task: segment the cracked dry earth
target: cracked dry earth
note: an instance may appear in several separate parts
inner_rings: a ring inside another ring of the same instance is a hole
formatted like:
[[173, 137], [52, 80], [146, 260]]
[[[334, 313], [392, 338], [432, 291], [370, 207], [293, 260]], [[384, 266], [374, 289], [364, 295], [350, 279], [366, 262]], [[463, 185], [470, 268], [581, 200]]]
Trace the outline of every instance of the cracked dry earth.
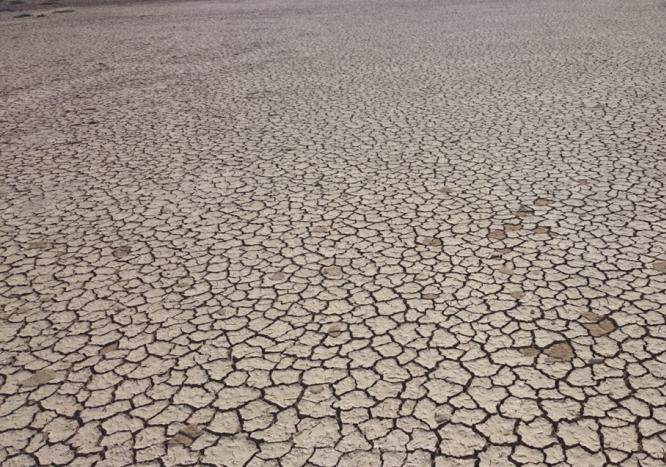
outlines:
[[0, 12], [0, 464], [6, 466], [56, 465], [337, 466], [665, 466], [666, 456], [666, 5], [661, 1], [340, 1], [242, 1], [72, 5], [69, 15], [50, 15], [48, 5], [24, 4], [24, 13]]

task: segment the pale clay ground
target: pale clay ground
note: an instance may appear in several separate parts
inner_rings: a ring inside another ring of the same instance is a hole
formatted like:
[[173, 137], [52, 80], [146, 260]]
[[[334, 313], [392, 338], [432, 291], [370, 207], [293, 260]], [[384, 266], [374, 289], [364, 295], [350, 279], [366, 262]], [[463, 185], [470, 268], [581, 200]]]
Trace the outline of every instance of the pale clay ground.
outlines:
[[666, 458], [666, 5], [663, 1], [389, 0], [241, 1], [71, 5], [74, 12], [55, 14], [60, 5], [16, 4], [0, 14], [0, 462], [4, 466], [56, 465], [381, 466], [665, 466]]

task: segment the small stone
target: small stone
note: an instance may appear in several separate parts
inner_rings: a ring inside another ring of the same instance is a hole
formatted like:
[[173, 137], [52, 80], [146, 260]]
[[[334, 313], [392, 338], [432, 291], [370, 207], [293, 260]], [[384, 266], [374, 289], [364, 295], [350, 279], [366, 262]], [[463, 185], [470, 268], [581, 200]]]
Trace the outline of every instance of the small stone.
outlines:
[[54, 379], [58, 376], [53, 370], [47, 369], [43, 369], [36, 372], [31, 376], [24, 380], [19, 384], [30, 387], [35, 386], [40, 386], [45, 384]]
[[521, 299], [525, 297], [525, 293], [522, 291], [517, 290], [519, 291], [514, 291], [510, 292], [510, 294], [513, 298], [517, 299]]
[[314, 394], [318, 394], [324, 391], [324, 385], [316, 385], [311, 387], [310, 388], [310, 392]]
[[662, 273], [666, 273], [666, 261], [660, 261], [654, 263], [654, 269], [658, 272]]
[[566, 361], [571, 361], [575, 355], [572, 346], [567, 342], [560, 342], [552, 345], [545, 350], [545, 353], [550, 357], [557, 360]]
[[518, 231], [522, 229], [522, 225], [520, 224], [504, 224], [503, 227], [504, 231], [509, 232], [514, 232]]
[[590, 364], [599, 364], [604, 363], [605, 360], [602, 358], [592, 358], [587, 362]]
[[328, 232], [329, 228], [326, 226], [322, 225], [312, 226], [311, 231], [314, 233], [324, 233]]
[[422, 297], [424, 299], [433, 300], [437, 298], [439, 296], [436, 294], [423, 294]]
[[585, 179], [579, 179], [575, 181], [580, 186], [590, 186], [591, 184], [589, 180]]
[[342, 325], [338, 323], [334, 323], [328, 327], [327, 332], [330, 336], [336, 337], [340, 335], [344, 329]]
[[550, 232], [550, 227], [543, 226], [539, 226], [533, 231], [537, 234], [549, 234]]

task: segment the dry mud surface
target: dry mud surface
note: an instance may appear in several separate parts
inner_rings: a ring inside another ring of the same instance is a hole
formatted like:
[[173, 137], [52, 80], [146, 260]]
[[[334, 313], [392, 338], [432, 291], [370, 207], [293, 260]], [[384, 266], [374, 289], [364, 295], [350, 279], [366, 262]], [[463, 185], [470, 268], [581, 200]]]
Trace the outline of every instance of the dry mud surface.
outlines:
[[127, 3], [1, 1], [0, 24], [0, 462], [4, 466], [58, 465], [335, 466], [665, 466], [666, 456], [666, 7], [662, 0], [522, 1], [275, 1]]

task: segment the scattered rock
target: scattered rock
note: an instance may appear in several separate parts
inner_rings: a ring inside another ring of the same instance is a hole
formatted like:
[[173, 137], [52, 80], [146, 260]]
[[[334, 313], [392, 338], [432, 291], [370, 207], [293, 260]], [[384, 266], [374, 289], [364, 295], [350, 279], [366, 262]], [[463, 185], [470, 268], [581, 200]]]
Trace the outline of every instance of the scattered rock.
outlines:
[[533, 231], [537, 234], [549, 234], [550, 232], [550, 227], [544, 226], [539, 226]]
[[606, 335], [612, 332], [616, 329], [615, 323], [611, 319], [605, 318], [600, 321], [593, 323], [586, 323], [582, 325], [590, 332], [593, 337], [598, 337]]
[[316, 385], [310, 387], [310, 392], [314, 394], [318, 394], [324, 391], [324, 385]]
[[513, 298], [517, 299], [521, 299], [525, 297], [525, 293], [522, 291], [517, 290], [519, 291], [514, 291], [510, 292], [510, 294]]
[[666, 261], [660, 261], [654, 263], [654, 269], [659, 272], [662, 273], [666, 273]]
[[31, 387], [36, 386], [41, 386], [58, 377], [58, 374], [52, 370], [48, 369], [43, 369], [36, 372], [32, 375], [20, 383], [23, 386], [27, 386]]
[[575, 355], [572, 346], [567, 342], [560, 342], [552, 345], [545, 350], [546, 355], [554, 359], [564, 361], [572, 361]]

